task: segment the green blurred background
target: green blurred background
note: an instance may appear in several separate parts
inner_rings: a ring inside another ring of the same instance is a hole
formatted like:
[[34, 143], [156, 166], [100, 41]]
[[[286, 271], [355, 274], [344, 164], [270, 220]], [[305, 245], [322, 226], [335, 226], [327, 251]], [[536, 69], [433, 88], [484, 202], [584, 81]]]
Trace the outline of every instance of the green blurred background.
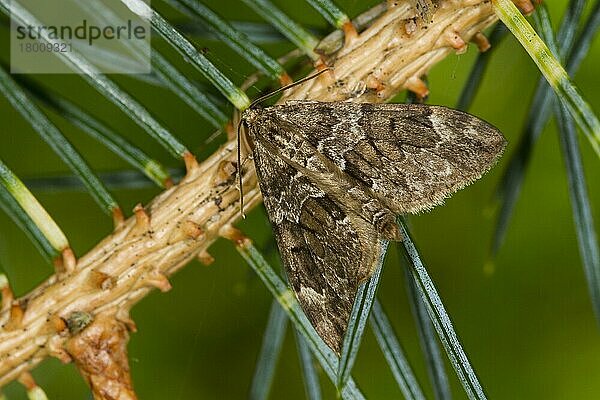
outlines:
[[[490, 273], [486, 266], [494, 223], [492, 194], [507, 161], [516, 147], [539, 72], [515, 39], [508, 37], [496, 50], [471, 112], [502, 129], [509, 142], [505, 156], [491, 173], [428, 214], [410, 217], [414, 236], [479, 378], [491, 399], [600, 399], [600, 339], [589, 299], [578, 250], [567, 189], [564, 165], [554, 122], [549, 123], [535, 149], [523, 189], [505, 242]], [[207, 267], [194, 262], [172, 278], [173, 290], [167, 294], [153, 293], [132, 309], [139, 331], [131, 337], [129, 351], [135, 388], [141, 399], [237, 399], [247, 397], [271, 301], [270, 294], [229, 243], [221, 240], [210, 249], [216, 263]], [[68, 170], [20, 116], [0, 96], [0, 158], [23, 179], [68, 174]], [[35, 194], [65, 232], [77, 254], [81, 256], [111, 231], [112, 221], [101, 212], [88, 194], [78, 191], [54, 192], [37, 190]], [[205, 141], [214, 130], [170, 92], [121, 75], [113, 78], [149, 108], [159, 119], [202, 159], [219, 145]], [[35, 79], [78, 103], [169, 166], [181, 166], [142, 133], [139, 128], [76, 75], [39, 75]], [[406, 296], [403, 267], [393, 247], [388, 255], [379, 296], [428, 396], [432, 396]], [[53, 272], [32, 244], [4, 213], [0, 213], [0, 261], [18, 296], [26, 293]], [[371, 332], [367, 332], [353, 375], [369, 399], [388, 399], [402, 397]], [[453, 55], [434, 68], [429, 77], [432, 104], [455, 105], [477, 52], [473, 45], [465, 55]], [[47, 360], [32, 373], [51, 399], [89, 399], [89, 391], [72, 365], [62, 366], [57, 360]], [[288, 331], [270, 398], [305, 399], [293, 335]], [[98, 172], [129, 168], [122, 161], [52, 113], [48, 113]], [[600, 43], [596, 40], [574, 80], [595, 111], [600, 110]], [[208, 49], [208, 57], [236, 83], [241, 83], [254, 69], [217, 41], [198, 39], [197, 45]], [[600, 193], [599, 162], [586, 140], [579, 136], [595, 218], [599, 218]], [[270, 227], [262, 207], [253, 210], [240, 226], [262, 248], [270, 247]], [[302, 23], [327, 30], [326, 22], [305, 3], [279, 1], [274, 2]], [[259, 17], [235, 0], [205, 2], [228, 19], [260, 21]], [[160, 191], [156, 189], [130, 189], [113, 191], [124, 209], [130, 211], [137, 202], [147, 203]], [[353, 17], [376, 2], [337, 0], [338, 4]], [[200, 81], [200, 76], [160, 40], [154, 40], [182, 70]], [[0, 29], [0, 61], [9, 63], [9, 36], [6, 27]], [[554, 21], [559, 21], [567, 1], [547, 1]], [[293, 49], [289, 44], [271, 44], [262, 46], [274, 57]], [[13, 383], [5, 391], [10, 399], [25, 399], [24, 389]], [[465, 396], [449, 365], [447, 370], [457, 399]], [[174, 21], [180, 16], [157, 0], [152, 4]], [[325, 398], [336, 397], [330, 382], [322, 375]]]

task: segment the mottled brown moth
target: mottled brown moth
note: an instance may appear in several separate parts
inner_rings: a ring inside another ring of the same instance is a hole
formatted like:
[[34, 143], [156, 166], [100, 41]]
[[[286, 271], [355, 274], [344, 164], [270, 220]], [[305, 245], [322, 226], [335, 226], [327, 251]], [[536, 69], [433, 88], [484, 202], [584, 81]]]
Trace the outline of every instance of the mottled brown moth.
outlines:
[[376, 104], [343, 102], [289, 101], [284, 104], [261, 109], [249, 108], [242, 114], [242, 122], [248, 129], [254, 161], [264, 202], [290, 284], [307, 316], [323, 340], [339, 354], [359, 284], [371, 275], [382, 255], [385, 241], [397, 241], [402, 239], [396, 221], [397, 215], [422, 212], [442, 203], [445, 198], [479, 178], [496, 163], [506, 143], [501, 133], [491, 125], [469, 114], [444, 107], [418, 104]]

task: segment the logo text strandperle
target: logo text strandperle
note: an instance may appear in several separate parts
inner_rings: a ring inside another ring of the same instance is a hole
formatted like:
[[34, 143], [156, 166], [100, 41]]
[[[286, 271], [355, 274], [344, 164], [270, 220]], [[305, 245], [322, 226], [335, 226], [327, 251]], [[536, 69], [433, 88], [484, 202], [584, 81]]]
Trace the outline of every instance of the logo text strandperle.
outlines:
[[78, 39], [85, 40], [91, 46], [95, 40], [103, 39], [108, 40], [119, 40], [123, 39], [132, 40], [134, 39], [143, 40], [147, 39], [148, 33], [146, 27], [135, 24], [129, 19], [126, 25], [113, 26], [109, 25], [101, 27], [91, 24], [85, 19], [84, 19], [81, 25], [74, 27], [66, 25], [60, 26], [33, 26], [29, 25], [25, 26], [21, 25], [16, 27], [16, 38], [20, 40], [27, 39], [42, 39], [46, 35], [53, 40], [69, 40]]

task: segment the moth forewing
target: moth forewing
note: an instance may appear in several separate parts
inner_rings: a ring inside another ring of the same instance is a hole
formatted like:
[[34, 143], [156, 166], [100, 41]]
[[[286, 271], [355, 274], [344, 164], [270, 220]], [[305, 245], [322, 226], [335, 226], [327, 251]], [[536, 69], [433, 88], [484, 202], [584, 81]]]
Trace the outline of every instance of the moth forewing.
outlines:
[[[364, 196], [377, 199], [396, 214], [413, 213], [429, 209], [442, 202], [444, 198], [477, 179], [494, 164], [504, 148], [505, 140], [497, 129], [483, 121], [466, 113], [438, 106], [391, 104], [328, 103], [296, 101], [262, 110], [257, 116], [257, 126], [266, 128], [256, 130], [257, 139], [269, 144], [285, 159], [307, 168], [325, 163], [334, 164], [338, 179], [346, 185], [356, 184], [352, 191], [361, 203], [368, 203]], [[326, 184], [317, 180], [315, 184]]]
[[353, 214], [349, 214], [327, 194], [314, 185], [307, 177], [265, 148], [260, 140], [255, 140], [254, 158], [265, 205], [291, 286], [308, 318], [324, 341], [334, 350], [339, 351], [359, 282], [367, 278], [372, 272], [380, 255], [378, 235], [371, 224]]

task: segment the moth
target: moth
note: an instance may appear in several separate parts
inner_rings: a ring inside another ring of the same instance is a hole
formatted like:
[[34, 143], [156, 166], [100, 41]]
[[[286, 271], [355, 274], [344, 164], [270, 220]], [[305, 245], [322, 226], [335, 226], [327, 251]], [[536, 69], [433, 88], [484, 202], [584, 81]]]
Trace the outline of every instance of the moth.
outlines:
[[247, 128], [261, 191], [289, 282], [301, 306], [314, 327], [326, 344], [339, 354], [359, 284], [372, 274], [383, 254], [386, 241], [402, 240], [396, 221], [398, 214], [417, 213], [431, 209], [453, 193], [478, 179], [496, 163], [506, 144], [503, 135], [491, 125], [469, 114], [444, 107], [418, 104], [377, 104], [342, 102], [289, 101], [285, 104], [262, 108], [248, 108], [242, 115], [242, 122]]

